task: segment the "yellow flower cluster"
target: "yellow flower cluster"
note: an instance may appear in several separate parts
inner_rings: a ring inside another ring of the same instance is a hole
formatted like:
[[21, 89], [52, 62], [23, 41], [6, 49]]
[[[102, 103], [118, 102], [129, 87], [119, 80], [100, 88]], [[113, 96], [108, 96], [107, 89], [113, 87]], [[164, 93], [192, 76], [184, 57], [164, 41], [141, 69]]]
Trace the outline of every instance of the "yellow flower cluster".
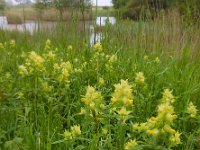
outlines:
[[114, 93], [112, 95], [111, 102], [113, 105], [122, 106], [131, 106], [133, 103], [132, 87], [131, 84], [130, 86], [127, 80], [121, 80], [121, 83], [114, 85], [115, 87]]
[[136, 72], [135, 82], [139, 84], [143, 84], [145, 80], [145, 78], [143, 72], [138, 72], [137, 74]]
[[49, 39], [47, 39], [45, 43], [45, 48], [43, 49], [47, 50], [45, 51], [50, 50], [51, 46], [51, 40]]
[[73, 49], [72, 45], [70, 45], [66, 48], [70, 51]]
[[101, 43], [97, 43], [93, 46], [94, 50], [95, 51], [99, 52], [103, 51], [103, 48]]
[[133, 140], [131, 140], [125, 144], [125, 148], [123, 149], [127, 150], [131, 150], [135, 148], [138, 144], [135, 139]]
[[128, 115], [132, 112], [131, 111], [127, 111], [127, 110], [124, 106], [119, 110], [117, 112], [119, 116], [121, 121], [122, 120], [124, 124], [127, 119], [128, 119]]
[[146, 54], [143, 58], [145, 62], [148, 60], [148, 56]]
[[26, 67], [27, 66], [21, 65], [19, 67], [19, 74], [23, 76], [28, 74], [28, 71]]
[[4, 47], [3, 43], [0, 43], [0, 50], [3, 49], [4, 49]]
[[108, 60], [110, 64], [111, 62], [111, 64], [117, 61], [117, 55], [113, 55], [109, 56], [108, 54]]
[[118, 84], [114, 85], [115, 87], [114, 93], [112, 95], [110, 106], [111, 104], [112, 108], [110, 111], [112, 113], [114, 111], [116, 111], [120, 120], [123, 122], [121, 123], [125, 123], [128, 118], [128, 117], [131, 112], [132, 111], [128, 111], [128, 108], [132, 108], [130, 107], [134, 104], [133, 103], [132, 86], [130, 85], [129, 84], [127, 80], [120, 80], [122, 81]]
[[[20, 65], [18, 68], [18, 70], [19, 74], [23, 76], [28, 75], [28, 74], [33, 72], [33, 70], [41, 71], [45, 71], [45, 60], [39, 55], [34, 51], [33, 51], [29, 53], [28, 58], [27, 58], [25, 63], [24, 65]], [[25, 56], [24, 52], [23, 55]]]
[[41, 70], [39, 71], [46, 69], [44, 68], [44, 64], [45, 60], [39, 55], [34, 51], [31, 51], [28, 57], [29, 59], [28, 58], [27, 63], [30, 63], [34, 65], [35, 68], [36, 66], [36, 69]]
[[165, 89], [163, 93], [162, 102], [165, 103], [170, 104], [174, 102], [175, 100], [174, 95], [173, 97], [172, 91], [168, 90], [170, 89]]
[[64, 82], [69, 83], [69, 78], [70, 74], [72, 71], [72, 64], [68, 61], [66, 62], [61, 62], [60, 65], [56, 63], [54, 65], [54, 72], [56, 75], [59, 74], [58, 80], [60, 81], [58, 82]]
[[10, 40], [10, 43], [9, 43], [11, 47], [15, 47], [16, 45], [16, 44], [15, 40]]
[[160, 61], [159, 57], [157, 57], [156, 56], [155, 61], [158, 65], [160, 62]]
[[42, 91], [46, 93], [48, 93], [52, 91], [53, 87], [48, 84], [48, 82], [42, 80], [40, 81], [41, 83]]
[[67, 140], [71, 140], [72, 138], [76, 138], [80, 136], [81, 134], [81, 132], [80, 125], [74, 125], [73, 127], [72, 125], [70, 132], [69, 130], [65, 130], [64, 135], [64, 139]]
[[190, 102], [187, 108], [187, 113], [190, 114], [191, 119], [192, 118], [196, 118], [197, 116], [197, 111], [198, 111], [195, 105], [191, 102]]
[[93, 110], [99, 109], [102, 103], [103, 98], [100, 92], [96, 91], [94, 87], [88, 86], [86, 91], [86, 95], [82, 98], [82, 102], [86, 105], [89, 106], [90, 109]]
[[168, 135], [170, 140], [170, 144], [171, 146], [175, 146], [181, 143], [180, 137], [180, 133], [178, 132], [170, 126], [174, 123], [173, 122], [177, 117], [174, 113], [174, 108], [172, 105], [174, 101], [174, 97], [169, 89], [165, 89], [167, 90], [164, 90], [162, 99], [161, 103], [158, 107], [157, 112], [157, 116], [155, 117], [151, 117], [147, 122], [139, 124], [134, 124], [133, 127], [133, 131], [140, 132], [146, 132], [146, 134], [152, 136], [156, 136], [156, 138], [158, 138], [163, 135]]
[[54, 60], [56, 55], [53, 51], [50, 51], [46, 54], [45, 55], [46, 60], [50, 60], [48, 61]]
[[105, 80], [103, 78], [99, 77], [98, 80], [98, 81], [100, 85], [104, 85], [105, 84]]

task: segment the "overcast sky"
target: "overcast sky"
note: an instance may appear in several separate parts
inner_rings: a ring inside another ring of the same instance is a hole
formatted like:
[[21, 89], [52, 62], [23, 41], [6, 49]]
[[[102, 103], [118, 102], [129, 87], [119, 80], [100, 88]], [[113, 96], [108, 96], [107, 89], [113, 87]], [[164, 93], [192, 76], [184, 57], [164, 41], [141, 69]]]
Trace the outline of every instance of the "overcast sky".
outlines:
[[[97, 1], [98, 5], [99, 6], [112, 6], [112, 5], [111, 1], [113, 0], [97, 0], [98, 2]], [[96, 5], [96, 0], [93, 0], [93, 4]]]

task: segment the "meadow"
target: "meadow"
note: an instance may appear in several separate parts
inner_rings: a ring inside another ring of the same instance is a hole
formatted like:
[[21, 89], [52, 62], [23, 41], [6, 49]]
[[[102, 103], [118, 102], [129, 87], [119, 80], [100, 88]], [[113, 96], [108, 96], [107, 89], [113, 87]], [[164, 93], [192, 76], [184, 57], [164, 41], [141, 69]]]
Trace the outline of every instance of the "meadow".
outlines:
[[66, 29], [64, 23], [59, 22], [55, 28], [48, 31], [39, 30], [33, 33], [0, 30], [0, 149], [4, 150], [65, 150], [143, 150], [189, 150], [200, 149], [200, 118], [199, 114], [200, 80], [200, 35], [200, 29], [198, 25], [187, 26], [175, 11], [167, 15], [160, 15], [157, 19], [146, 21], [141, 20], [136, 22], [128, 20], [119, 21], [114, 25], [107, 24], [101, 31], [103, 35], [101, 42], [91, 46], [90, 40], [83, 30], [77, 30], [78, 22], [74, 21]]

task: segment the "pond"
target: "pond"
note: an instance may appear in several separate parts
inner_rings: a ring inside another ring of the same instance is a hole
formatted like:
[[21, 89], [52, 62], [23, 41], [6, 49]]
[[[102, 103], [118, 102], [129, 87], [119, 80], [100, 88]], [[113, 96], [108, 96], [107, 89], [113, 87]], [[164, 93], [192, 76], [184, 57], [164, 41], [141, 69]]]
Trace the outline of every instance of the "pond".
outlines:
[[[38, 22], [30, 21], [26, 21], [25, 23], [21, 24], [8, 24], [7, 18], [4, 16], [0, 16], [0, 28], [4, 30], [16, 30], [22, 32], [27, 31], [31, 33], [32, 34], [36, 31], [38, 31], [39, 27], [43, 30], [49, 30], [55, 27], [56, 27], [57, 22], [51, 22], [43, 21], [39, 23]], [[90, 34], [90, 44], [92, 45], [97, 42], [100, 42], [102, 38], [102, 34], [101, 32], [95, 33], [94, 30], [94, 26], [92, 25], [92, 21], [86, 21], [86, 28], [89, 30]], [[116, 21], [115, 17], [97, 17], [96, 20], [96, 25], [99, 26], [105, 26], [107, 22], [108, 23], [112, 25], [113, 25], [117, 22]], [[83, 24], [83, 21], [81, 21], [80, 24]]]

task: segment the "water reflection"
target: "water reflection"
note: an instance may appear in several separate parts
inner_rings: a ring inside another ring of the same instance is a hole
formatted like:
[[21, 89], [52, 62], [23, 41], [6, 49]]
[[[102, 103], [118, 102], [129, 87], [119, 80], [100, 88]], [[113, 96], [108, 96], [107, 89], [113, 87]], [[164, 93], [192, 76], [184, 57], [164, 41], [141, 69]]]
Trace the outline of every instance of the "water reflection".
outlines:
[[105, 26], [107, 22], [108, 23], [114, 25], [116, 22], [116, 18], [114, 17], [97, 17], [96, 22], [97, 25], [100, 26]]
[[[26, 22], [22, 24], [8, 24], [7, 18], [4, 16], [0, 16], [0, 28], [6, 30], [15, 30], [23, 32], [26, 31], [31, 33], [32, 34], [36, 31], [40, 30], [39, 29], [39, 28], [43, 30], [48, 30], [46, 31], [53, 29], [51, 28], [55, 28], [57, 23], [55, 22], [40, 22], [40, 23], [32, 21]], [[92, 45], [96, 43], [101, 41], [103, 36], [103, 33], [100, 32], [96, 33], [95, 34], [94, 27], [92, 24], [91, 26], [92, 22], [93, 21], [87, 22], [86, 23], [86, 28], [89, 29], [90, 35], [90, 44]], [[115, 17], [97, 17], [96, 20], [96, 25], [99, 26], [105, 26], [107, 22], [108, 23], [112, 25], [113, 25], [117, 22], [116, 21]], [[80, 25], [84, 23], [83, 22], [79, 22]]]

